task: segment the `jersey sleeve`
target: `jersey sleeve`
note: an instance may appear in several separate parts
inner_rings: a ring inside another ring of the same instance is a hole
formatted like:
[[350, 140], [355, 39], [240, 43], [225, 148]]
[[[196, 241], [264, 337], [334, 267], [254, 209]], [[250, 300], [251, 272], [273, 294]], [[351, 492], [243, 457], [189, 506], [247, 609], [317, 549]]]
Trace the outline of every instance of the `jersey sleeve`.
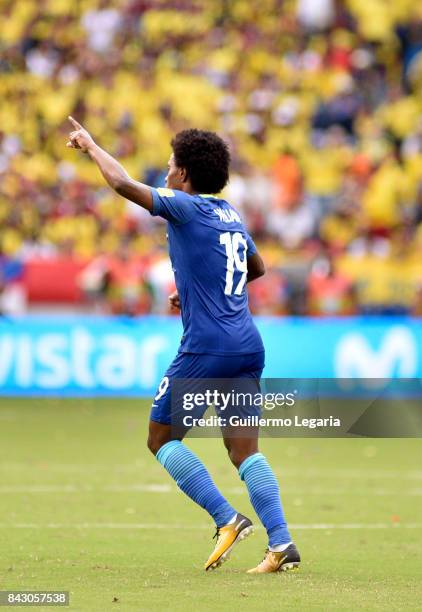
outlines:
[[196, 208], [194, 203], [189, 195], [183, 192], [166, 188], [151, 188], [153, 200], [153, 208], [151, 214], [154, 216], [159, 216], [176, 225], [181, 225], [190, 221], [196, 213]]
[[247, 246], [247, 257], [254, 255], [257, 251], [256, 245], [248, 233], [246, 238]]

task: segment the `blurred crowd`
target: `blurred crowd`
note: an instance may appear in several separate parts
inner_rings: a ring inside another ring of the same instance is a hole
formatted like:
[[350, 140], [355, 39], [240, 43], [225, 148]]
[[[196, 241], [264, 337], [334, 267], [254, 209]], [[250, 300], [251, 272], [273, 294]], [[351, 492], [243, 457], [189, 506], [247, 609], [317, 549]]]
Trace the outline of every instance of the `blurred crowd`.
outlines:
[[147, 0], [0, 0], [2, 31], [0, 49], [0, 310], [11, 313], [26, 310], [25, 271], [32, 261], [75, 260], [81, 267], [76, 279], [84, 307], [99, 312], [136, 314], [168, 312], [167, 297], [174, 283], [166, 252], [165, 224], [111, 193], [88, 158], [65, 147], [69, 113], [85, 125], [99, 144], [119, 159], [133, 177], [155, 186], [163, 185], [172, 134], [191, 126], [216, 130], [229, 142], [233, 158], [231, 180], [223, 196], [240, 211], [266, 262], [268, 274], [250, 286], [250, 304], [254, 313], [283, 315], [422, 314], [422, 2], [413, 0]]

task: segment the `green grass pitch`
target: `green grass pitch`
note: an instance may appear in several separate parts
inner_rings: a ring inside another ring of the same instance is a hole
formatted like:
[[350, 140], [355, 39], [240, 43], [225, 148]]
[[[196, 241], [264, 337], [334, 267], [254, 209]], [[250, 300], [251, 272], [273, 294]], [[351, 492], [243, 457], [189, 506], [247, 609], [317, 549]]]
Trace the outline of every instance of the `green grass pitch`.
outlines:
[[[337, 610], [422, 610], [422, 442], [418, 440], [347, 439], [264, 439], [260, 447], [273, 465], [280, 482], [286, 514], [304, 561], [299, 572], [278, 575], [250, 576], [244, 572], [262, 559], [266, 543], [262, 528], [235, 549], [230, 561], [215, 572], [205, 574], [202, 566], [212, 547], [213, 526], [207, 515], [182, 494], [145, 447], [149, 402], [141, 400], [79, 399], [5, 399], [0, 399], [0, 590], [70, 590], [71, 610], [95, 611], [182, 610]], [[195, 439], [188, 442], [205, 462], [222, 491], [238, 509], [256, 520], [243, 485], [229, 462], [220, 439]]]

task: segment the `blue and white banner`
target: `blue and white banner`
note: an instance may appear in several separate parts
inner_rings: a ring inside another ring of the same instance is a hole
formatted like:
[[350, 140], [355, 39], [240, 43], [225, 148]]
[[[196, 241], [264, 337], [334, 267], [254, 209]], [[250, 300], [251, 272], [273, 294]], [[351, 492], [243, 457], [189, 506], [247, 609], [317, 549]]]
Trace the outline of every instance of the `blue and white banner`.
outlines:
[[[137, 319], [96, 317], [30, 317], [15, 319], [0, 318], [0, 395], [120, 395], [149, 396], [153, 395], [168, 365], [176, 354], [182, 330], [179, 318], [148, 316]], [[266, 352], [266, 366], [264, 374], [267, 378], [297, 377], [330, 378], [388, 378], [392, 377], [422, 378], [422, 320], [391, 318], [310, 319], [300, 318], [258, 318], [257, 323], [263, 336]]]

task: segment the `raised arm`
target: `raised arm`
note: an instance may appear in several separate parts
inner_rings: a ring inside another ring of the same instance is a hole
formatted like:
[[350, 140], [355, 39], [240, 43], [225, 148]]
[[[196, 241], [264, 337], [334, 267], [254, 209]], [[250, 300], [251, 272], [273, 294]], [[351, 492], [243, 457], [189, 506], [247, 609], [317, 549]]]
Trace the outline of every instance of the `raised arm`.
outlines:
[[92, 160], [96, 163], [106, 181], [112, 189], [125, 198], [141, 206], [151, 212], [153, 205], [153, 200], [150, 187], [140, 182], [133, 180], [127, 173], [121, 164], [95, 143], [88, 131], [81, 126], [75, 119], [69, 116], [69, 120], [74, 128], [70, 135], [66, 146], [72, 148], [79, 149], [83, 152], [88, 154]]

